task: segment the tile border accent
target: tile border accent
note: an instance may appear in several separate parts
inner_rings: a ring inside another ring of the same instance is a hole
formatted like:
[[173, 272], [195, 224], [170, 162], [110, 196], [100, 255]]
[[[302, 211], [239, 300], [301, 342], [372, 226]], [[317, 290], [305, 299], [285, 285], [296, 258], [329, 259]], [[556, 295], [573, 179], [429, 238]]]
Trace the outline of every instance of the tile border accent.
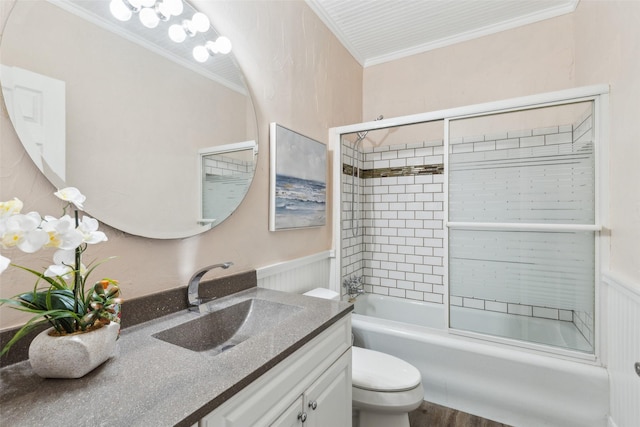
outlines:
[[[356, 168], [356, 176], [363, 179], [389, 177], [408, 176], [444, 174], [444, 164], [438, 164], [420, 165], [400, 167], [394, 167], [371, 169], [362, 169]], [[353, 176], [353, 166], [343, 163], [343, 174]]]

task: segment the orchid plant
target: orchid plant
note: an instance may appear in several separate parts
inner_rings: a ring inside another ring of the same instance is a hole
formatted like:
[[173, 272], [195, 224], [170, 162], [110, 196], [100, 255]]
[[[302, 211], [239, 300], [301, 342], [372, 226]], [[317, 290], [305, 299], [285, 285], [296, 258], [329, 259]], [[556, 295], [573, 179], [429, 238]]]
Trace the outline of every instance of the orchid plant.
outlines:
[[[106, 260], [87, 266], [82, 263], [82, 256], [88, 246], [107, 241], [107, 236], [98, 229], [98, 221], [88, 216], [78, 217], [86, 198], [77, 188], [69, 187], [53, 193], [65, 203], [62, 217], [42, 216], [37, 212], [21, 213], [24, 204], [17, 198], [6, 202], [0, 202], [0, 248], [9, 250], [16, 248], [26, 253], [34, 253], [44, 248], [56, 248], [53, 258], [54, 263], [42, 272], [11, 263], [10, 259], [0, 254], [0, 274], [11, 266], [27, 271], [37, 277], [33, 290], [7, 299], [0, 299], [0, 305], [6, 304], [18, 310], [34, 315], [13, 337], [0, 352], [0, 356], [7, 352], [13, 344], [35, 328], [49, 322], [58, 336], [90, 330], [112, 322], [119, 322], [120, 291], [116, 280], [107, 278], [100, 280], [88, 289], [85, 289], [89, 275], [96, 267]], [[67, 209], [73, 207], [73, 217], [67, 214]]]

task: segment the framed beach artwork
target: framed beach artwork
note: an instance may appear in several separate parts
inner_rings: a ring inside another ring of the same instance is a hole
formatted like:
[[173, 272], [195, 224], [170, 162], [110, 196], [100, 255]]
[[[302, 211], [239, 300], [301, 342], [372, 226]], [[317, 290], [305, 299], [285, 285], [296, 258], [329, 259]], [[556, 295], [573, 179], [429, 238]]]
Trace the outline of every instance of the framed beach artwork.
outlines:
[[270, 204], [269, 231], [275, 231], [324, 226], [326, 221], [327, 152], [326, 145], [272, 122], [270, 128]]

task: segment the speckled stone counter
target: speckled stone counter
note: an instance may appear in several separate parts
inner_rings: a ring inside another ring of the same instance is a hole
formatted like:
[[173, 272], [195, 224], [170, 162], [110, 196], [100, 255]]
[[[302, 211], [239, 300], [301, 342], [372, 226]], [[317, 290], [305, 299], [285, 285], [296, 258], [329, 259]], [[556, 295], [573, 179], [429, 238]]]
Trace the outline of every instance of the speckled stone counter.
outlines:
[[252, 288], [209, 303], [206, 307], [212, 311], [227, 307], [247, 299], [257, 298], [297, 306], [302, 308], [271, 329], [246, 341], [216, 356], [191, 351], [154, 338], [153, 334], [194, 319], [198, 314], [186, 310], [122, 330], [115, 356], [81, 379], [67, 380], [38, 378], [32, 371], [28, 361], [12, 365], [0, 370], [0, 421], [7, 426], [173, 426], [191, 426], [260, 376], [353, 309], [346, 303], [256, 288]]

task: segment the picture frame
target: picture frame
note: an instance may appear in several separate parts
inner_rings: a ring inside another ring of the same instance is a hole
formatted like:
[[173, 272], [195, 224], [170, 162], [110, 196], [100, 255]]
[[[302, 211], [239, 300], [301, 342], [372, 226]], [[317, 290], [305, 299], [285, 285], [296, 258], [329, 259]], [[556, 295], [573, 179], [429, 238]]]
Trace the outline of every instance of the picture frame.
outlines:
[[273, 122], [270, 126], [270, 182], [269, 231], [277, 231], [324, 226], [326, 222], [327, 176], [327, 150], [326, 145]]

